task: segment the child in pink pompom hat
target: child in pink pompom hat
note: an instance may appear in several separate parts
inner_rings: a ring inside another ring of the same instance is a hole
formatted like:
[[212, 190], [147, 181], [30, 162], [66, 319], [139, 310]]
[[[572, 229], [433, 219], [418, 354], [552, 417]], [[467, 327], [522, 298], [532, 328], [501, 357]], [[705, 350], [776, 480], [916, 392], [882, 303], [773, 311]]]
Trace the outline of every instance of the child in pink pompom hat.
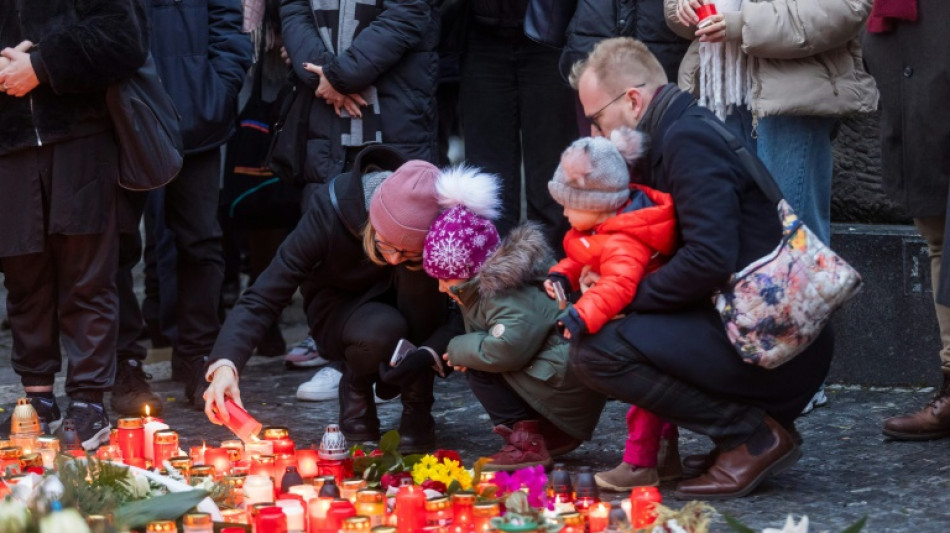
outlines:
[[423, 269], [439, 281], [439, 288], [458, 303], [468, 332], [451, 340], [443, 359], [457, 370], [464, 371], [473, 392], [488, 413], [497, 432], [506, 442], [485, 469], [508, 470], [551, 463], [551, 458], [574, 449], [590, 437], [604, 405], [604, 398], [580, 384], [568, 366], [568, 344], [559, 336], [555, 327], [559, 306], [547, 297], [542, 284], [554, 258], [541, 231], [535, 225], [519, 225], [501, 242], [492, 220], [498, 215], [498, 178], [471, 168], [463, 167], [444, 172], [436, 184], [441, 205], [446, 209], [430, 225], [423, 251]]

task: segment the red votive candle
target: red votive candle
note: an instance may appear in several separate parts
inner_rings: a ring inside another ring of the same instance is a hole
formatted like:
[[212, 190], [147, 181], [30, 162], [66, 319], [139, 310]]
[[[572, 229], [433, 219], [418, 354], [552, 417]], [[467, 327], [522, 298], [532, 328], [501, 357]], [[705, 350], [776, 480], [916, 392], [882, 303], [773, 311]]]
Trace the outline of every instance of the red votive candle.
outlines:
[[425, 508], [426, 496], [422, 488], [414, 485], [402, 485], [398, 489], [395, 499], [395, 513], [397, 520], [397, 527], [398, 533], [416, 533], [422, 530], [425, 526]]
[[144, 422], [141, 417], [130, 417], [128, 418], [120, 418], [118, 421], [117, 438], [119, 447], [123, 458], [127, 460], [131, 458], [144, 458], [144, 443], [145, 439]]
[[205, 450], [204, 457], [204, 463], [214, 467], [216, 477], [220, 477], [229, 473], [231, 469], [231, 452], [225, 448], [209, 448]]
[[632, 489], [630, 497], [630, 512], [631, 524], [635, 530], [650, 528], [656, 520], [656, 505], [662, 501], [662, 497], [657, 487], [653, 486], [639, 486]]
[[154, 444], [153, 465], [157, 468], [161, 468], [164, 461], [169, 459], [178, 455], [179, 436], [176, 431], [168, 429], [163, 429], [155, 432], [153, 439]]
[[303, 479], [308, 479], [312, 478], [318, 475], [317, 463], [318, 459], [317, 450], [311, 449], [299, 449], [294, 452], [297, 460], [298, 471]]
[[[254, 440], [262, 428], [262, 424], [252, 417], [249, 413], [239, 406], [230, 398], [225, 398], [225, 404], [229, 417], [224, 425], [243, 441], [246, 442]], [[217, 407], [215, 403], [213, 409], [217, 414]]]
[[276, 505], [271, 507], [265, 507], [260, 510], [256, 517], [255, 530], [258, 533], [287, 533], [287, 518], [282, 509]]
[[696, 9], [696, 14], [699, 20], [697, 26], [698, 28], [702, 28], [713, 22], [710, 17], [717, 14], [717, 10], [715, 4], [709, 3], [711, 4], [704, 4]]
[[610, 509], [610, 505], [605, 502], [599, 502], [592, 505], [589, 509], [588, 519], [589, 533], [598, 533], [605, 530], [608, 524], [608, 520]]

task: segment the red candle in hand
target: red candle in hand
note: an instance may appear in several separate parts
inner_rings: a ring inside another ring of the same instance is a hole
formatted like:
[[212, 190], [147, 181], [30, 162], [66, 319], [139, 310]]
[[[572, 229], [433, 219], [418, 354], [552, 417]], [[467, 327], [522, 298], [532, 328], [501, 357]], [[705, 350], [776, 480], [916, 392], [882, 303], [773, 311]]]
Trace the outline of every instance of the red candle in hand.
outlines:
[[[239, 406], [230, 398], [226, 398], [224, 403], [230, 418], [223, 424], [243, 441], [247, 442], [256, 439], [257, 435], [261, 430], [262, 424], [255, 419]], [[217, 413], [217, 407], [215, 404], [212, 409]]]
[[712, 21], [710, 17], [717, 14], [717, 10], [715, 4], [705, 4], [696, 9], [696, 14], [698, 18], [697, 28], [702, 28], [711, 23]]

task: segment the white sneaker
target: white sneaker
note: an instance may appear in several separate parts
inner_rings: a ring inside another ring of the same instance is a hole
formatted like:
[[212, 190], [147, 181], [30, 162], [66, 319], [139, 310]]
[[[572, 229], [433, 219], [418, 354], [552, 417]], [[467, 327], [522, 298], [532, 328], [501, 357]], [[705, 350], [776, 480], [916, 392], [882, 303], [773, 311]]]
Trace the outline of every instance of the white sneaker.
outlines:
[[342, 376], [341, 372], [335, 368], [327, 366], [318, 371], [310, 380], [301, 384], [297, 390], [297, 399], [305, 401], [320, 401], [333, 400], [338, 398], [339, 382]]
[[818, 407], [822, 407], [828, 404], [829, 401], [825, 393], [824, 384], [814, 395], [809, 402], [802, 411], [801, 415], [806, 415]]
[[[332, 367], [325, 367], [317, 372], [310, 380], [301, 384], [297, 390], [297, 399], [304, 401], [324, 401], [338, 399], [339, 382], [343, 373]], [[388, 399], [384, 399], [375, 395], [375, 383], [374, 386], [374, 399], [376, 404], [389, 402], [396, 398]]]
[[327, 365], [330, 361], [322, 357], [312, 336], [308, 336], [296, 346], [289, 351], [284, 356], [284, 364], [289, 368], [309, 368]]

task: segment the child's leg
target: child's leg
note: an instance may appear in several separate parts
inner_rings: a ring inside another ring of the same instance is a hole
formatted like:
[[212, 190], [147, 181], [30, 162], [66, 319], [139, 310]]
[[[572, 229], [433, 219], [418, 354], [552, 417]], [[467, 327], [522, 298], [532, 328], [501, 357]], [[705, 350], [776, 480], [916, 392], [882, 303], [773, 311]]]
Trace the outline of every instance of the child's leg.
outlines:
[[[662, 419], [644, 409], [635, 406], [631, 406], [626, 416], [628, 433], [623, 458], [623, 462], [642, 468], [656, 468], [661, 432], [665, 423]], [[676, 426], [672, 426], [674, 432]]]

